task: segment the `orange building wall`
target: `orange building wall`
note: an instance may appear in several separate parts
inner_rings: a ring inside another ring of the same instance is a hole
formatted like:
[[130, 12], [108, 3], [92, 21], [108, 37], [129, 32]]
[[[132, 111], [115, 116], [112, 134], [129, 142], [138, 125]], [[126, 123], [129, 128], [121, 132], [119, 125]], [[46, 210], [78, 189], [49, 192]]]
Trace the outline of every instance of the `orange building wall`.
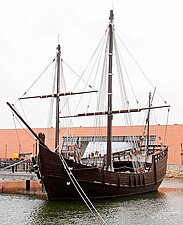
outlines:
[[[32, 152], [35, 155], [36, 149], [35, 139], [27, 129], [0, 129], [0, 158], [11, 158], [14, 153], [28, 153]], [[151, 135], [156, 135], [156, 141], [159, 145], [161, 142], [166, 143], [169, 147], [168, 164], [182, 164], [183, 158], [180, 153], [181, 153], [181, 142], [183, 146], [183, 125], [168, 125], [168, 127], [161, 125], [156, 126], [151, 126], [150, 131]], [[119, 136], [138, 135], [142, 135], [144, 127], [143, 126], [123, 127], [117, 126], [113, 128], [113, 136]], [[72, 131], [75, 136], [90, 136], [101, 135], [106, 136], [106, 129], [103, 127], [97, 129], [90, 127], [79, 127], [77, 128], [73, 128]], [[42, 132], [49, 135], [49, 139], [46, 141], [48, 146], [52, 149], [54, 149], [54, 129], [52, 128], [49, 129], [45, 128], [39, 128], [33, 130], [37, 133]], [[61, 138], [65, 134], [65, 130], [61, 128], [60, 133]], [[164, 136], [166, 131], [166, 137]]]

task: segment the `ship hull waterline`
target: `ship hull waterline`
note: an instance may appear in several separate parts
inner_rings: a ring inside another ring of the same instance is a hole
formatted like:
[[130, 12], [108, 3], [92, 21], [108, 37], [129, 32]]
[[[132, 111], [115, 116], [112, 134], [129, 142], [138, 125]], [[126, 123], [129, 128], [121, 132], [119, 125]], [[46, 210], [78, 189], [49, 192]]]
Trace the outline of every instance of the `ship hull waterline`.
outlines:
[[[156, 154], [158, 160], [155, 160], [150, 171], [142, 173], [123, 173], [107, 171], [96, 167], [91, 167], [87, 166], [77, 163], [72, 160], [64, 159], [69, 167], [72, 168], [72, 173], [83, 190], [90, 199], [105, 198], [121, 197], [150, 192], [156, 191], [161, 184], [166, 173], [167, 158], [168, 156], [166, 148], [164, 151], [160, 152], [160, 156]], [[41, 147], [39, 153], [38, 159], [40, 172], [41, 173], [42, 181], [50, 201], [57, 200], [82, 199], [69, 177], [62, 163], [58, 154], [53, 152], [48, 149]]]

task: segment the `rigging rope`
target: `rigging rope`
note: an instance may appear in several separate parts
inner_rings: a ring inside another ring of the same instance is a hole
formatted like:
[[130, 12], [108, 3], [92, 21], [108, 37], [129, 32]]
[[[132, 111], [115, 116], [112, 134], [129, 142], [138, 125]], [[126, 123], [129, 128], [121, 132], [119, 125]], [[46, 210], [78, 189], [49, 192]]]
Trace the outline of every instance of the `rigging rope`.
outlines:
[[[145, 77], [149, 83], [153, 88], [154, 90], [155, 87], [145, 73], [135, 59], [126, 46], [118, 34], [117, 35], [118, 37], [124, 47], [129, 55], [137, 66], [142, 73]], [[161, 94], [157, 91], [157, 92], [160, 97], [164, 102], [166, 104], [167, 104], [166, 100], [163, 98]]]
[[[66, 127], [66, 130], [64, 134], [65, 135], [66, 131], [67, 133], [66, 137], [67, 135], [68, 142], [73, 142], [73, 133], [74, 135], [73, 123], [72, 118], [68, 119], [64, 119], [62, 123], [62, 127]], [[69, 97], [71, 96], [64, 96], [66, 97], [62, 98], [62, 104], [63, 106], [61, 110], [60, 109], [60, 113], [62, 112], [68, 114], [66, 115], [70, 115], [71, 113], [70, 107], [69, 104]], [[63, 60], [61, 60], [61, 88], [62, 92], [65, 92], [66, 91], [66, 87], [65, 76], [63, 68]], [[69, 136], [71, 137], [68, 137]]]
[[17, 129], [15, 121], [15, 116], [13, 112], [12, 111], [13, 120], [16, 133], [19, 145], [20, 146], [21, 146], [20, 141], [20, 140]]
[[136, 96], [135, 93], [134, 89], [130, 80], [130, 78], [125, 65], [123, 58], [120, 51], [117, 49], [119, 49], [115, 35], [114, 36], [114, 44], [116, 53], [117, 63], [118, 64], [117, 68], [120, 68], [120, 72], [118, 73], [122, 76], [120, 76], [124, 84], [124, 82], [122, 74], [122, 70], [120, 64], [120, 58], [121, 60], [124, 68], [125, 74], [126, 72], [127, 78], [128, 80], [132, 91], [135, 98], [137, 105], [138, 103], [138, 101]]
[[[91, 86], [93, 85], [89, 85], [88, 84], [83, 78], [84, 71], [81, 76], [75, 71], [74, 70], [67, 62], [62, 59], [63, 63], [74, 73], [72, 74], [75, 74], [79, 79], [77, 84], [81, 81], [80, 80], [86, 85], [88, 85], [89, 89], [90, 88], [94, 90], [95, 89]], [[75, 89], [77, 85], [75, 85], [75, 86], [73, 90], [75, 90]]]
[[[32, 84], [31, 86], [30, 84], [30, 86], [24, 93], [21, 97], [25, 96], [30, 89], [36, 84], [34, 83], [38, 83], [36, 82], [40, 79], [50, 66], [55, 60], [55, 58], [54, 58], [43, 71], [38, 77]], [[14, 105], [16, 103], [15, 101]]]
[[[18, 138], [18, 140], [20, 140], [19, 137], [16, 126], [15, 120], [16, 118], [16, 120], [22, 128], [27, 134], [29, 136], [33, 139], [34, 139], [32, 135], [31, 135], [29, 131], [28, 133], [28, 130], [24, 128], [20, 122], [20, 121], [15, 115], [13, 111], [12, 110], [12, 114], [15, 128]], [[15, 108], [17, 112], [18, 112], [16, 108], [15, 107], [14, 105], [14, 109]], [[20, 144], [20, 141], [19, 142]]]
[[[122, 68], [120, 62], [120, 58], [122, 62], [124, 70], [126, 74], [132, 90], [132, 92], [135, 97], [136, 102], [137, 104], [137, 108], [139, 108], [137, 99], [131, 83], [129, 77], [123, 58], [118, 49], [117, 40], [116, 42], [115, 34], [114, 36], [114, 47], [116, 58], [117, 70], [119, 82], [121, 96], [122, 102], [122, 107], [130, 111], [130, 106], [128, 98], [125, 84], [124, 79], [123, 73], [122, 72]], [[132, 163], [134, 170], [134, 172], [138, 172], [140, 168], [144, 169], [144, 165], [142, 161], [142, 157], [141, 153], [137, 155], [137, 151], [139, 151], [138, 139], [136, 135], [135, 136], [134, 131], [132, 127], [133, 123], [132, 119], [132, 115], [129, 113], [128, 113], [124, 115], [124, 119], [127, 126], [129, 126], [130, 132], [131, 135], [127, 137], [129, 143], [130, 142], [132, 144], [133, 148], [130, 152], [131, 160], [132, 158]]]
[[[43, 71], [38, 77], [32, 84], [24, 93], [21, 97], [22, 97], [28, 93], [28, 92], [43, 75], [54, 61], [55, 61], [55, 58], [54, 58]], [[13, 105], [14, 105], [15, 108], [15, 104], [17, 103], [18, 100], [21, 108], [26, 121], [27, 121], [27, 120], [23, 107], [21, 103], [20, 99], [21, 98], [17, 99]], [[22, 125], [20, 124], [19, 120], [17, 120], [21, 127], [24, 129]]]
[[95, 207], [87, 196], [83, 189], [82, 188], [73, 174], [71, 170], [68, 166], [62, 154], [59, 154], [59, 157], [71, 181], [81, 197], [84, 202], [89, 209], [91, 213], [95, 216], [97, 215], [100, 220], [101, 220], [102, 224], [106, 224], [106, 223]]
[[[47, 128], [53, 127], [52, 126], [53, 110], [54, 100], [54, 98], [50, 98], [49, 103], [48, 109], [48, 113]], [[54, 64], [52, 74], [52, 79], [51, 90], [51, 94], [54, 94], [55, 93], [56, 79], [56, 64]], [[47, 133], [46, 135], [45, 142], [47, 145], [50, 139], [50, 129], [47, 129]]]
[[[88, 82], [91, 77], [93, 73], [94, 69], [97, 70], [95, 72], [95, 76], [93, 78], [93, 85], [94, 87], [97, 79], [98, 72], [100, 67], [101, 57], [102, 59], [102, 54], [104, 46], [105, 41], [104, 40], [101, 44], [101, 46], [99, 50], [98, 51], [98, 55], [96, 57], [95, 61], [91, 70], [90, 75], [88, 79]], [[90, 105], [91, 99], [91, 94], [88, 102], [88, 106]], [[95, 65], [96, 65], [96, 69], [95, 69]], [[98, 64], [96, 63], [97, 61], [98, 63]], [[100, 92], [100, 89], [99, 90]], [[99, 95], [100, 97], [100, 94]]]
[[170, 109], [169, 107], [168, 112], [166, 124], [164, 138], [164, 142], [162, 143], [165, 143], [167, 131], [168, 124], [169, 114]]
[[[119, 53], [117, 44], [116, 39], [114, 34], [114, 46], [116, 57], [116, 61], [118, 74], [120, 90], [121, 94], [122, 102], [122, 108], [124, 108], [128, 110], [130, 110], [130, 107], [128, 98], [125, 84], [124, 80], [121, 66], [120, 62], [120, 58], [121, 58], [125, 72], [127, 75], [128, 77], [128, 75], [124, 62], [120, 53]], [[128, 113], [124, 115], [124, 120], [125, 118], [126, 125], [131, 127], [133, 125], [132, 118], [131, 114], [129, 113]], [[133, 143], [135, 148], [137, 145], [137, 141], [134, 135], [130, 135], [132, 136], [129, 136], [129, 142]], [[132, 129], [132, 127], [130, 133], [133, 134], [133, 130]], [[136, 96], [135, 98], [137, 103], [138, 103]], [[133, 91], [132, 84], [131, 86], [131, 87]], [[129, 79], [130, 85], [131, 83]], [[135, 96], [135, 94], [133, 95]], [[134, 91], [133, 92], [134, 94]]]
[[[52, 123], [53, 107], [54, 102], [54, 98], [50, 98], [49, 106], [48, 117], [48, 122], [47, 127], [51, 127]], [[53, 77], [51, 87], [51, 94], [54, 94], [55, 93], [56, 79], [56, 63], [53, 68], [52, 77]]]
[[[83, 78], [83, 77], [87, 70], [92, 60], [95, 60], [95, 63], [94, 63], [95, 65], [98, 57], [99, 59], [99, 55], [101, 55], [102, 50], [104, 43], [103, 39], [104, 40], [106, 35], [107, 31], [106, 31], [102, 38], [93, 54], [88, 63], [80, 77], [65, 61], [62, 60], [63, 62], [73, 73], [79, 77], [79, 79], [75, 86], [74, 85], [73, 91], [75, 90], [81, 80], [85, 84], [84, 91], [88, 87], [94, 90], [93, 85], [94, 87], [97, 74], [97, 71], [94, 79], [92, 86], [91, 84], [89, 84], [90, 77], [91, 79], [92, 72], [90, 72], [90, 75], [86, 82]], [[75, 101], [75, 106], [74, 114], [78, 110], [80, 103], [83, 97], [84, 96], [80, 96], [80, 97], [76, 103]], [[67, 104], [70, 105], [68, 104], [70, 97], [71, 96], [67, 97], [64, 103], [60, 112], [64, 109]], [[90, 96], [87, 103], [87, 107], [86, 110], [88, 111], [91, 99], [91, 97]], [[68, 121], [67, 126], [69, 127], [71, 125], [72, 121], [71, 118], [69, 122], [68, 119], [65, 121]], [[95, 54], [96, 56], [97, 51], [99, 52], [97, 57], [94, 59]], [[94, 71], [94, 67], [93, 65], [92, 71]], [[98, 69], [99, 65], [96, 70], [96, 72]], [[69, 109], [69, 113], [70, 113], [70, 109]], [[74, 133], [73, 131], [72, 134]], [[69, 108], [69, 105], [68, 107]]]
[[[105, 33], [102, 38], [93, 54], [85, 68], [80, 77], [65, 61], [63, 61], [68, 68], [76, 75], [80, 78], [79, 79], [75, 86], [74, 85], [73, 91], [75, 90], [81, 80], [83, 81], [84, 84], [85, 82], [85, 87], [84, 89], [85, 91], [87, 86], [92, 89], [93, 89], [92, 85], [88, 84], [88, 82], [90, 78], [90, 76], [86, 82], [83, 78], [83, 77], [86, 71], [94, 57], [102, 42], [104, 38], [107, 31], [106, 29]], [[82, 96], [79, 99], [78, 103], [76, 105], [75, 112], [76, 112], [79, 106], [79, 104], [81, 100]], [[90, 75], [91, 77], [91, 74]], [[69, 97], [68, 98], [69, 100]]]
[[[101, 47], [100, 58], [100, 62], [102, 57], [102, 52], [104, 51], [104, 57], [103, 61], [102, 74], [100, 83], [98, 96], [97, 101], [96, 111], [105, 111], [106, 107], [106, 97], [105, 97], [107, 85], [106, 84], [107, 78], [106, 73], [107, 75], [107, 60], [108, 44], [104, 46], [106, 37], [107, 39], [108, 40], [109, 38], [108, 34], [107, 36], [106, 34], [105, 37], [103, 41], [103, 43]], [[94, 127], [98, 127], [103, 126], [104, 117], [98, 116], [97, 115], [94, 119]], [[101, 131], [96, 129], [95, 128], [94, 143], [95, 143], [95, 137], [99, 137], [103, 134], [101, 134], [102, 130]], [[97, 73], [99, 66], [99, 62], [97, 68], [97, 69], [95, 77], [95, 81], [96, 79]], [[101, 148], [99, 147], [99, 151], [101, 154]], [[100, 146], [100, 141], [97, 142], [99, 142], [98, 145], [99, 146]], [[94, 146], [96, 145], [93, 145], [93, 150], [94, 148]], [[107, 43], [109, 42], [107, 40], [106, 44]], [[105, 46], [105, 50], [102, 49], [104, 49]]]
[[24, 116], [26, 121], [28, 122], [24, 109], [22, 103], [20, 99], [19, 102], [19, 103]]

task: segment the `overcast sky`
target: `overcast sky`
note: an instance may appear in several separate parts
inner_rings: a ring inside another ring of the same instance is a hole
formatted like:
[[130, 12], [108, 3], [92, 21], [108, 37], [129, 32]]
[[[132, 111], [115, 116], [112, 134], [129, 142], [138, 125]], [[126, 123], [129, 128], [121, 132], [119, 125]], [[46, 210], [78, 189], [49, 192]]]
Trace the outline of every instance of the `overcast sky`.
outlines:
[[82, 70], [80, 64], [84, 67], [102, 36], [106, 28], [108, 22], [109, 12], [113, 5], [115, 16], [115, 26], [121, 36], [135, 58], [141, 66], [153, 84], [157, 86], [158, 90], [166, 101], [171, 105], [171, 109], [169, 121], [170, 124], [183, 124], [183, 59], [183, 0], [77, 0], [33, 0], [29, 1], [23, 0], [1, 0], [0, 3], [0, 96], [0, 129], [7, 128], [14, 128], [10, 111], [6, 104], [7, 101], [14, 103], [18, 97], [20, 97], [33, 81], [44, 69], [54, 57], [55, 49], [58, 43], [58, 34], [60, 34], [60, 43], [62, 47], [62, 56], [78, 71]]

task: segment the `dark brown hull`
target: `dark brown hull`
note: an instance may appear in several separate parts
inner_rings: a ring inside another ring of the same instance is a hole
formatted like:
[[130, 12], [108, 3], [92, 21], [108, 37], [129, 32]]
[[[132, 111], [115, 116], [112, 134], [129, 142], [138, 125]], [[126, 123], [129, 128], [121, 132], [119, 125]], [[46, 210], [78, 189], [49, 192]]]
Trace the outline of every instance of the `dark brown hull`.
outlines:
[[[153, 156], [153, 161], [152, 166], [149, 172], [139, 173], [124, 173], [114, 172], [103, 170], [99, 170], [98, 168], [94, 167], [85, 166], [67, 159], [65, 160], [69, 167], [73, 168], [72, 172], [75, 177], [86, 194], [90, 198], [103, 198], [118, 197], [138, 194], [142, 193], [151, 192], [157, 190], [161, 183], [166, 173], [167, 157], [167, 149], [164, 150]], [[47, 192], [49, 200], [80, 199], [80, 196], [76, 190], [63, 166], [61, 161], [59, 155], [41, 147], [39, 153], [39, 165], [40, 171], [42, 178], [43, 183]]]

